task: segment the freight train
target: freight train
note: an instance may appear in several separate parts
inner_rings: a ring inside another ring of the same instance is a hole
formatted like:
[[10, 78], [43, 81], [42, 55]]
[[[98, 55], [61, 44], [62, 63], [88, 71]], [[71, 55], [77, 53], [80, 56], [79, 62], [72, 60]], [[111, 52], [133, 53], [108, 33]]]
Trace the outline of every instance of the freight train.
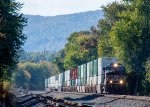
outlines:
[[60, 92], [74, 92], [93, 93], [113, 93], [118, 94], [125, 93], [126, 85], [126, 76], [125, 69], [124, 65], [118, 63], [118, 62], [117, 58], [111, 57], [102, 57], [104, 58], [99, 58], [97, 59], [81, 65], [73, 69], [67, 70], [57, 75], [45, 79], [45, 88], [47, 91], [51, 91], [56, 90]]

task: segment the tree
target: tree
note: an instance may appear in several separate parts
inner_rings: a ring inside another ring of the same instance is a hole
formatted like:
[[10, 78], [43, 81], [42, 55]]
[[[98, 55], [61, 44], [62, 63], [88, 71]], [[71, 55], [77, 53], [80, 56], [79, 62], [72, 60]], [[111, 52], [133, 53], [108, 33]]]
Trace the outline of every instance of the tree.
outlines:
[[117, 20], [118, 21], [120, 19], [118, 15], [118, 13], [124, 11], [125, 9], [124, 5], [117, 2], [112, 2], [114, 3], [111, 3], [106, 6], [102, 6], [104, 13], [104, 19], [100, 19], [100, 22], [99, 20], [97, 27], [98, 25], [98, 29], [97, 34], [99, 38], [98, 41], [98, 53], [99, 57], [106, 57], [106, 56], [110, 57], [114, 56], [114, 54], [110, 39], [110, 37], [109, 33], [111, 29]]
[[49, 76], [56, 75], [59, 71], [57, 65], [54, 64], [50, 62], [42, 61], [38, 63], [32, 62], [19, 63], [18, 66], [19, 67], [15, 70], [17, 71], [15, 77], [14, 75], [14, 79], [15, 81], [13, 82], [17, 83], [18, 88], [19, 87], [28, 88], [31, 90], [43, 90], [44, 88], [45, 83], [44, 82], [45, 79], [51, 77]]
[[[4, 78], [5, 74], [9, 73], [10, 72], [6, 71], [8, 67], [10, 67], [16, 64], [20, 53], [22, 49], [21, 46], [23, 45], [26, 38], [26, 37], [22, 32], [23, 28], [26, 24], [26, 19], [22, 16], [23, 15], [17, 12], [21, 9], [21, 7], [22, 5], [14, 0], [0, 0], [0, 75], [1, 79]], [[8, 76], [7, 74], [6, 76]]]
[[84, 63], [88, 63], [86, 62], [96, 59], [98, 55], [97, 52], [97, 39], [93, 34], [92, 36], [91, 32], [83, 31], [81, 32], [76, 32], [72, 33], [68, 39], [68, 43], [65, 46], [64, 50], [65, 54], [64, 61], [64, 67], [67, 69], [71, 69], [75, 67]]
[[143, 79], [143, 84], [142, 84], [144, 88], [144, 94], [149, 95], [150, 95], [150, 60], [148, 60], [146, 64], [146, 76], [144, 80]]
[[65, 53], [63, 48], [62, 50], [61, 50], [56, 54], [55, 58], [54, 63], [57, 64], [60, 72], [64, 72], [65, 70], [64, 65], [64, 61]]
[[18, 68], [17, 73], [15, 79], [15, 81], [18, 87], [23, 87], [21, 88], [28, 89], [29, 87], [29, 82], [31, 78], [31, 74], [27, 71], [23, 70], [22, 68]]
[[114, 51], [115, 51], [115, 55], [119, 57], [126, 66], [127, 67], [127, 71], [133, 73], [134, 75], [135, 82], [132, 87], [134, 88], [134, 93], [139, 92], [142, 90], [142, 86], [141, 83], [142, 81], [145, 77], [145, 68], [144, 66], [148, 57], [150, 56], [150, 48], [149, 50], [150, 44], [150, 1], [148, 0], [134, 0], [130, 2], [131, 3], [125, 1], [124, 3], [126, 7], [126, 10], [119, 14], [119, 16], [120, 20], [116, 22], [112, 29], [110, 33], [111, 37], [111, 39]]

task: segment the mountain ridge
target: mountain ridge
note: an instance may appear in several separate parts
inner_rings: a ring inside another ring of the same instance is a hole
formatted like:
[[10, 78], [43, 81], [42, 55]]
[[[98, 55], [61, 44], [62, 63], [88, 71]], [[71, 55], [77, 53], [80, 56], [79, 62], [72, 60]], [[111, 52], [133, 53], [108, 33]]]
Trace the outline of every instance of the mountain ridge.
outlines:
[[97, 10], [95, 11], [91, 11], [78, 13], [66, 15], [48, 16], [30, 15], [25, 15], [26, 18], [28, 18], [28, 22], [27, 25], [24, 30], [24, 34], [26, 34], [28, 39], [27, 40], [24, 47], [23, 47], [25, 51], [30, 52], [34, 52], [46, 50], [51, 51], [58, 51], [63, 48], [66, 42], [66, 38], [68, 38], [71, 33], [76, 32], [90, 30], [90, 27], [98, 25], [97, 24], [99, 19], [103, 18], [103, 11], [101, 10]]

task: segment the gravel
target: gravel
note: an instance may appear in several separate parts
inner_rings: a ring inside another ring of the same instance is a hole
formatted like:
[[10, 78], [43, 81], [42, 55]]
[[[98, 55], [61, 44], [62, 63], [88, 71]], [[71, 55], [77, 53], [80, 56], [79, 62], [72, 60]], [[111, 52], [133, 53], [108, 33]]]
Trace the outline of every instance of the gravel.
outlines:
[[83, 93], [72, 93], [66, 92], [62, 93], [58, 92], [52, 92], [48, 94], [46, 94], [46, 96], [50, 96], [55, 98], [59, 98], [70, 101], [75, 102], [81, 103], [83, 104], [92, 105], [94, 107], [150, 107], [150, 102], [148, 101], [144, 101], [136, 100], [128, 99], [116, 98], [112, 98], [111, 96], [111, 98], [103, 96], [99, 94]]

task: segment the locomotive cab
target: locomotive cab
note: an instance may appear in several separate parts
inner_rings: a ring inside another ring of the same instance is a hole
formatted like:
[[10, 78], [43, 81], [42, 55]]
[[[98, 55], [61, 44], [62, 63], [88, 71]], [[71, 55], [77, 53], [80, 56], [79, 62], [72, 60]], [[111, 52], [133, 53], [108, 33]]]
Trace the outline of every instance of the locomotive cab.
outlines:
[[107, 65], [107, 66], [103, 68], [105, 75], [105, 80], [104, 85], [105, 83], [105, 89], [106, 93], [115, 94], [123, 94], [125, 93], [126, 85], [126, 78], [125, 67], [121, 64], [117, 63], [113, 63], [109, 65]]

